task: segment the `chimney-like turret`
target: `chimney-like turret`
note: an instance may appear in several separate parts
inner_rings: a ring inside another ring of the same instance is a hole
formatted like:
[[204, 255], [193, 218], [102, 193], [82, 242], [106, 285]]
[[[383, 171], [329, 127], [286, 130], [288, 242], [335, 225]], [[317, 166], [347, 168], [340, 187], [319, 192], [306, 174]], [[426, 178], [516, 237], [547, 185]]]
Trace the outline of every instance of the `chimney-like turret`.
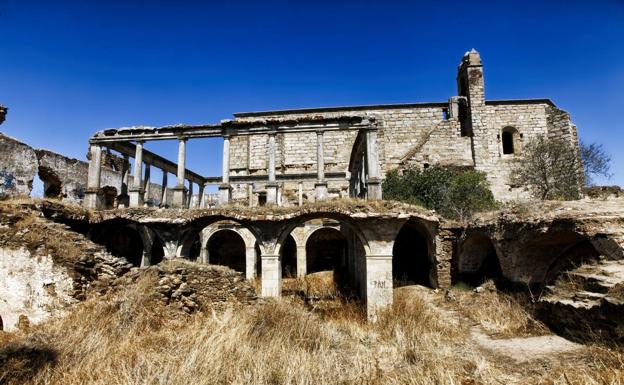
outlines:
[[481, 106], [485, 104], [483, 71], [483, 66], [479, 52], [473, 49], [465, 53], [459, 66], [457, 79], [459, 96], [465, 96], [468, 100], [468, 102], [471, 107]]

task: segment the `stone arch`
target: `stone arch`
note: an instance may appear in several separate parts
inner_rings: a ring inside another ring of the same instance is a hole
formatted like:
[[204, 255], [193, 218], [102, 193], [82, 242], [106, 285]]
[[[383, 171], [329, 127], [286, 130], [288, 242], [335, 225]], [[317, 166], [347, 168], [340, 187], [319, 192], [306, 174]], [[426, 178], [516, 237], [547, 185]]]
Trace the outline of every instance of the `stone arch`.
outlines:
[[457, 257], [454, 266], [454, 280], [465, 282], [474, 285], [479, 285], [490, 278], [496, 281], [502, 281], [502, 270], [495, 246], [490, 237], [483, 233], [476, 233], [465, 237], [460, 242], [457, 253]]
[[[205, 239], [207, 234], [202, 235], [203, 231], [208, 228], [215, 228], [214, 225], [223, 222], [231, 223], [241, 228], [244, 233], [239, 234], [246, 240], [246, 246], [250, 248], [254, 248], [254, 241], [258, 239], [258, 246], [263, 254], [266, 250], [266, 246], [259, 234], [258, 229], [234, 218], [218, 215], [220, 216], [209, 216], [200, 218], [188, 224], [183, 230], [178, 239], [176, 253], [176, 257], [188, 259], [189, 254], [192, 245], [198, 238]], [[200, 246], [206, 246], [201, 241]]]
[[246, 246], [243, 238], [240, 233], [231, 229], [224, 228], [213, 232], [207, 240], [205, 249], [206, 251], [207, 261], [211, 264], [226, 266], [243, 273], [246, 271]]
[[[235, 263], [236, 267], [235, 269], [244, 272], [247, 278], [252, 280], [256, 275], [256, 257], [260, 246], [254, 233], [249, 228], [238, 222], [230, 220], [219, 220], [206, 226], [199, 232], [199, 236], [201, 248], [201, 261], [205, 263], [211, 263], [210, 256], [209, 243], [213, 236], [217, 235], [220, 231], [230, 231], [238, 235], [243, 240], [243, 250], [237, 253], [242, 254], [237, 257], [242, 259], [242, 271], [241, 268], [241, 263]], [[222, 234], [217, 237], [228, 237]]]
[[[278, 236], [274, 246], [274, 253], [279, 255], [281, 251], [281, 248], [287, 236], [290, 235], [295, 228], [304, 224], [309, 220], [318, 219], [331, 219], [337, 221], [340, 225], [345, 227], [356, 236], [367, 254], [370, 254], [370, 248], [367, 240], [363, 233], [350, 217], [348, 215], [340, 213], [319, 212], [317, 213], [309, 213], [298, 216], [288, 221]], [[298, 245], [306, 244], [302, 242]]]
[[[274, 244], [272, 245], [273, 253], [267, 255], [266, 259], [262, 259], [262, 296], [278, 296], [281, 291], [281, 269], [277, 268], [282, 258], [283, 247], [287, 238], [298, 227], [304, 226], [306, 222], [318, 219], [327, 219], [336, 221], [344, 233], [347, 243], [347, 260], [343, 269], [339, 272], [334, 271], [333, 277], [338, 285], [338, 289], [342, 290], [347, 289], [345, 283], [351, 283], [354, 287], [358, 285], [363, 292], [364, 273], [362, 266], [365, 256], [371, 251], [366, 238], [351, 216], [345, 214], [332, 212], [315, 212], [305, 214], [289, 219], [280, 228]], [[297, 273], [298, 277], [303, 277], [307, 272], [299, 267], [306, 265], [304, 236], [299, 236]], [[304, 253], [302, 257], [301, 250]]]
[[516, 257], [515, 280], [526, 284], [533, 285], [545, 284], [552, 280], [561, 272], [581, 263], [597, 259], [599, 254], [588, 236], [571, 230], [559, 229], [532, 236], [531, 239], [517, 246], [520, 251]]
[[520, 153], [521, 147], [521, 137], [518, 131], [515, 127], [507, 126], [502, 129], [501, 134], [501, 144], [502, 154], [507, 155], [517, 154]]
[[393, 286], [397, 287], [414, 284], [417, 284], [430, 287], [437, 287], [437, 275], [434, 239], [430, 232], [424, 224], [415, 219], [411, 219], [404, 223], [396, 235], [392, 249], [392, 266]]
[[308, 234], [305, 239], [306, 255], [306, 269], [307, 273], [311, 273], [329, 270], [334, 270], [338, 267], [344, 265], [345, 254], [347, 250], [347, 239], [341, 231], [333, 227], [324, 226], [316, 229]]
[[301, 262], [297, 261], [298, 247], [300, 247], [295, 237], [292, 233], [288, 235], [282, 248], [281, 259], [282, 277], [289, 278], [293, 278], [298, 276], [297, 272], [299, 268], [297, 265]]

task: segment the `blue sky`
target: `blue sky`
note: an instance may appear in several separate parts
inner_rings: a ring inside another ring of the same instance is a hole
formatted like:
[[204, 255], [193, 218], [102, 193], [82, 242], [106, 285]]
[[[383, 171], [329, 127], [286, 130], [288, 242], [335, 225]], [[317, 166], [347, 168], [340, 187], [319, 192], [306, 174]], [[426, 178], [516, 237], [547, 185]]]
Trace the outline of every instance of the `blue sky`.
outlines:
[[[304, 107], [433, 101], [444, 101], [456, 93], [455, 70], [463, 53], [473, 47], [481, 52], [485, 67], [486, 99], [550, 98], [560, 107], [570, 112], [583, 140], [602, 143], [613, 158], [613, 179], [599, 182], [624, 185], [624, 128], [621, 120], [624, 109], [624, 0], [572, 1], [434, 1], [424, 2], [376, 1], [218, 1], [58, 1], [0, 0], [0, 102], [11, 110], [0, 130], [25, 142], [83, 159], [86, 153], [88, 136], [102, 128], [144, 124], [149, 125], [212, 123], [230, 117], [233, 112]], [[221, 142], [216, 140], [190, 141], [188, 167], [207, 175], [221, 175]], [[149, 143], [146, 147], [175, 160], [176, 143]]]

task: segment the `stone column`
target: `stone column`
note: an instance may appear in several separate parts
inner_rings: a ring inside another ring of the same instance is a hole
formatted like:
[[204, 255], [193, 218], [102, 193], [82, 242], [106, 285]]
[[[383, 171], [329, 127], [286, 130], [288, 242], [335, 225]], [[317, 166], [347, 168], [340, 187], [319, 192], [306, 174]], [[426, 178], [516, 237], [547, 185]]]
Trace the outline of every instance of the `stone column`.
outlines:
[[167, 188], [168, 182], [168, 173], [167, 171], [163, 169], [162, 171], [163, 175], [162, 177], [161, 204], [162, 207], [165, 207], [167, 203], [167, 194], [168, 186]]
[[277, 204], [277, 196], [278, 184], [276, 183], [275, 168], [276, 148], [275, 144], [275, 140], [276, 132], [271, 132], [273, 133], [269, 133], [268, 142], [268, 182], [266, 186], [267, 194], [267, 205], [273, 204]]
[[127, 154], [123, 154], [122, 177], [121, 190], [119, 196], [117, 197], [118, 207], [122, 208], [124, 207], [128, 207], [129, 201], [128, 188], [130, 171], [129, 164], [129, 157]]
[[324, 132], [320, 130], [316, 132], [317, 136], [317, 181], [315, 184], [315, 200], [318, 201], [323, 200], [327, 198], [327, 184], [324, 178]]
[[306, 276], [307, 272], [307, 258], [306, 249], [305, 245], [301, 246], [297, 245], [296, 250], [296, 263], [297, 277], [302, 278]]
[[378, 159], [377, 136], [377, 131], [374, 129], [369, 129], [366, 133], [366, 157], [368, 174], [368, 178], [366, 182], [367, 186], [367, 199], [372, 200], [382, 200], [382, 193], [379, 162]]
[[367, 313], [369, 320], [375, 321], [377, 318], [378, 311], [391, 305], [393, 300], [392, 262], [392, 254], [388, 255], [366, 255], [365, 259], [366, 293], [365, 297]]
[[144, 192], [144, 197], [143, 199], [145, 203], [148, 203], [150, 200], [151, 185], [150, 181], [151, 175], [151, 165], [148, 163], [146, 163], [145, 168], [145, 175], [143, 184]]
[[193, 207], [193, 192], [194, 188], [193, 187], [194, 183], [190, 180], [189, 181], [189, 185], [187, 202], [186, 207], [190, 209], [191, 208]]
[[173, 189], [173, 200], [172, 205], [173, 207], [182, 208], [184, 207], [184, 196], [185, 188], [184, 184], [185, 178], [185, 156], [186, 138], [179, 138], [177, 178], [177, 185]]
[[142, 176], [142, 170], [143, 162], [142, 158], [143, 146], [143, 141], [137, 141], [136, 144], [135, 156], [134, 173], [133, 184], [129, 191], [129, 196], [130, 200], [129, 205], [131, 207], [141, 207], [143, 204]]
[[262, 273], [261, 282], [261, 293], [262, 297], [277, 297], [281, 296], [281, 265], [279, 255], [271, 254], [261, 255], [261, 269]]
[[247, 279], [250, 280], [254, 279], [256, 276], [256, 251], [254, 246], [246, 246], [246, 253], [245, 274]]
[[228, 204], [231, 198], [231, 187], [229, 182], [230, 160], [230, 139], [229, 135], [224, 135], [223, 151], [222, 172], [222, 183], [219, 187], [219, 205], [224, 205]]
[[303, 205], [303, 182], [300, 181], [298, 184], [298, 205], [301, 206]]
[[197, 186], [199, 186], [198, 199], [197, 207], [200, 208], [204, 208], [205, 201], [205, 197], [204, 193], [205, 185], [202, 183]]
[[98, 209], [100, 206], [97, 195], [100, 187], [101, 168], [102, 152], [102, 147], [99, 145], [90, 145], [90, 156], [91, 158], [89, 163], [88, 174], [87, 187], [83, 204], [86, 209]]
[[202, 245], [202, 247], [200, 251], [199, 252], [199, 259], [201, 263], [203, 263], [208, 264], [209, 262], [210, 257], [208, 254], [208, 245]]

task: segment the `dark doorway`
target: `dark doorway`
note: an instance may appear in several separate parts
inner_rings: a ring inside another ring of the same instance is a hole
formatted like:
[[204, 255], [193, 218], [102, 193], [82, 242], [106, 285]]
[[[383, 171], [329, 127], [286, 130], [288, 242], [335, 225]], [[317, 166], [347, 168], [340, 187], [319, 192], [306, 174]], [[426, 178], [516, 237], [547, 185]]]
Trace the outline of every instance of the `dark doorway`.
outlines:
[[143, 253], [143, 243], [140, 234], [133, 228], [127, 225], [125, 226], [112, 223], [107, 225], [104, 231], [93, 239], [96, 242], [105, 245], [107, 251], [114, 255], [114, 256], [126, 258], [133, 266], [139, 267], [141, 264]]
[[503, 154], [513, 154], [514, 152], [514, 140], [512, 132], [506, 131], [505, 130], [502, 134], [502, 138]]
[[164, 257], [164, 249], [163, 245], [158, 236], [154, 236], [151, 252], [151, 262], [150, 260], [151, 265], [154, 265], [159, 263], [163, 261]]
[[289, 235], [286, 240], [282, 248], [281, 262], [282, 268], [282, 278], [293, 278], [297, 276], [297, 246], [295, 241], [293, 237]]
[[208, 260], [210, 264], [221, 265], [229, 267], [240, 272], [245, 272], [246, 250], [245, 244], [243, 239], [239, 234], [231, 230], [226, 229], [215, 232], [210, 238], [207, 244]]
[[484, 282], [488, 280], [494, 280], [498, 285], [503, 279], [502, 271], [495, 248], [491, 240], [486, 235], [478, 234], [470, 237], [461, 244], [458, 261], [456, 280], [475, 286], [479, 286]]
[[432, 276], [432, 264], [430, 260], [428, 241], [428, 236], [426, 230], [419, 224], [408, 222], [401, 229], [395, 240], [393, 248], [392, 270], [393, 272], [393, 285], [397, 287], [416, 284], [431, 287], [433, 287]]
[[333, 270], [337, 267], [341, 266], [346, 257], [347, 245], [346, 239], [340, 231], [333, 228], [324, 227], [314, 231], [309, 237], [306, 244], [307, 274], [322, 271]]

